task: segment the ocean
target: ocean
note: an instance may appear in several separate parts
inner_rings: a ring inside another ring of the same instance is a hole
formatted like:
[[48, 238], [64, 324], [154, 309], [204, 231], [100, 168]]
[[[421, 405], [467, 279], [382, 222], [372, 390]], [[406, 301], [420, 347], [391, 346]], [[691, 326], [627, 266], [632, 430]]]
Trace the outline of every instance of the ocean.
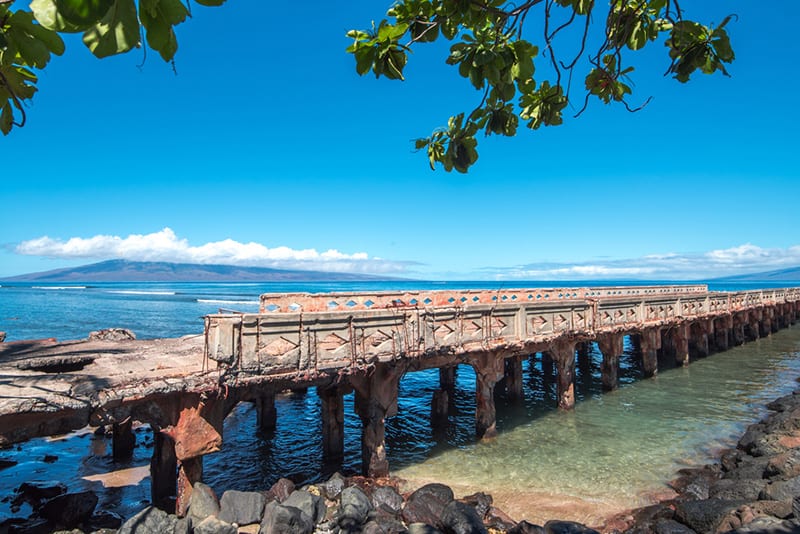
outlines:
[[[495, 503], [516, 517], [542, 521], [556, 516], [595, 524], [611, 513], [651, 502], [679, 467], [706, 463], [723, 447], [731, 445], [747, 425], [762, 414], [765, 401], [791, 391], [800, 372], [800, 325], [743, 346], [699, 360], [684, 368], [675, 368], [668, 362], [661, 362], [658, 377], [645, 380], [628, 341], [620, 365], [620, 387], [616, 392], [603, 393], [600, 386], [600, 353], [594, 345], [589, 363], [576, 367], [577, 408], [571, 413], [557, 411], [554, 382], [542, 374], [541, 359], [534, 357], [524, 360], [525, 402], [518, 405], [497, 396], [499, 437], [488, 443], [474, 442], [475, 374], [468, 366], [459, 366], [455, 400], [446, 430], [432, 431], [429, 422], [431, 394], [439, 386], [436, 370], [408, 373], [401, 382], [398, 415], [387, 420], [387, 452], [393, 474], [409, 481], [409, 487], [435, 480], [451, 484], [459, 494], [484, 490], [495, 496]], [[204, 315], [224, 310], [256, 312], [261, 292], [302, 292], [461, 289], [498, 289], [504, 287], [549, 287], [630, 284], [602, 281], [590, 283], [520, 283], [500, 285], [492, 282], [283, 283], [142, 283], [62, 284], [1, 283], [0, 292], [0, 331], [7, 332], [7, 341], [53, 337], [63, 340], [84, 338], [91, 331], [111, 327], [129, 328], [140, 338], [172, 337], [202, 332]], [[319, 399], [312, 387], [306, 394], [284, 394], [277, 399], [278, 427], [267, 435], [256, 431], [254, 408], [242, 403], [226, 418], [223, 451], [206, 457], [204, 479], [220, 494], [227, 489], [265, 489], [285, 475], [300, 483], [318, 482], [336, 470], [355, 474], [360, 468], [360, 422], [354, 412], [352, 395], [345, 397], [345, 459], [340, 466], [325, 466], [321, 458]], [[0, 452], [0, 459], [18, 462], [0, 471], [0, 496], [9, 495], [23, 480], [60, 479], [73, 490], [101, 489], [101, 506], [130, 516], [150, 498], [146, 467], [152, 450], [152, 435], [147, 427], [140, 427], [134, 459], [116, 464], [110, 457], [110, 441], [87, 430], [66, 437], [36, 439]], [[711, 284], [712, 291], [783, 287], [779, 284]], [[0, 517], [26, 513], [25, 509], [13, 512], [7, 500], [0, 499]], [[56, 462], [44, 462], [45, 455], [57, 456]]]

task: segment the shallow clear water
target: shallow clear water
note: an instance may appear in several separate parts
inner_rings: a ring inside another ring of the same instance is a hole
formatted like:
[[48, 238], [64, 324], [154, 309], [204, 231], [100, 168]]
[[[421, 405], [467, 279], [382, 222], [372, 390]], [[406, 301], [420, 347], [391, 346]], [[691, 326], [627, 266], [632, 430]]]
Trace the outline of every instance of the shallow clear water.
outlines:
[[[438, 386], [437, 370], [409, 373], [400, 383], [399, 414], [387, 421], [387, 450], [393, 473], [417, 485], [434, 479], [453, 485], [459, 494], [482, 490], [493, 494], [496, 503], [516, 517], [541, 521], [554, 517], [571, 518], [595, 524], [609, 513], [649, 502], [681, 466], [706, 463], [720, 447], [731, 445], [747, 424], [761, 416], [764, 402], [793, 390], [800, 371], [800, 325], [760, 340], [692, 363], [688, 368], [670, 368], [670, 362], [660, 362], [660, 372], [655, 379], [644, 379], [628, 344], [620, 365], [620, 390], [606, 394], [600, 390], [599, 352], [594, 346], [590, 360], [578, 363], [576, 380], [577, 408], [566, 414], [556, 409], [554, 380], [543, 374], [539, 357], [524, 361], [525, 401], [520, 406], [507, 403], [498, 385], [498, 438], [488, 443], [474, 442], [474, 374], [469, 366], [460, 366], [448, 428], [434, 433], [429, 424], [431, 394]], [[0, 289], [0, 317], [19, 317], [0, 325], [30, 325], [21, 331], [42, 333], [19, 337], [84, 337], [88, 327], [129, 326], [143, 338], [188, 333], [185, 326], [219, 305], [199, 301], [255, 301], [264, 285], [182, 284], [169, 286], [149, 284], [105, 285], [101, 288], [74, 290]], [[205, 457], [205, 479], [219, 493], [227, 489], [265, 489], [283, 475], [302, 483], [320, 480], [336, 469], [350, 474], [360, 470], [360, 422], [353, 411], [353, 394], [345, 397], [345, 460], [339, 467], [322, 464], [320, 403], [313, 388], [304, 394], [287, 394], [277, 398], [278, 428], [268, 435], [257, 432], [255, 412], [250, 404], [239, 405], [226, 420], [223, 451]], [[100, 481], [83, 477], [116, 472], [124, 485], [101, 493], [101, 506], [130, 516], [150, 496], [146, 469], [153, 439], [148, 428], [140, 428], [135, 456], [130, 462], [112, 462], [108, 438], [87, 435], [54, 441], [38, 439], [0, 453], [0, 458], [20, 462], [15, 466], [0, 470], [0, 516], [11, 514], [7, 497], [24, 480], [59, 479], [73, 490], [103, 488]], [[45, 453], [59, 456], [55, 463], [43, 463]], [[34, 324], [39, 317], [53, 318], [49, 325]], [[337, 285], [326, 290], [356, 289]], [[280, 290], [307, 290], [295, 287]]]

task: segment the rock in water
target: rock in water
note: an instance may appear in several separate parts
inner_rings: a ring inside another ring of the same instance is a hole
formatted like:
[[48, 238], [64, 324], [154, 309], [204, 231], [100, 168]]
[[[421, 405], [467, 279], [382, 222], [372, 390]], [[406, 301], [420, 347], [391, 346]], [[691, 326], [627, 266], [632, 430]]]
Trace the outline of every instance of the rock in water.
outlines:
[[0, 332], [0, 343], [4, 342], [6, 337], [6, 333], [4, 332]]
[[660, 519], [654, 524], [653, 529], [654, 534], [696, 534], [694, 530], [672, 519]]
[[299, 509], [279, 504], [275, 501], [271, 501], [265, 507], [264, 516], [259, 529], [259, 534], [310, 534], [314, 531], [314, 526], [309, 518], [302, 513]]
[[92, 514], [98, 502], [98, 497], [93, 491], [83, 491], [85, 492], [68, 493], [55, 497], [44, 504], [39, 512], [41, 516], [56, 524], [71, 528], [75, 527], [89, 518]]
[[116, 341], [135, 340], [136, 338], [135, 334], [130, 330], [121, 328], [109, 328], [90, 332], [88, 338], [89, 341]]
[[440, 520], [445, 507], [454, 500], [454, 495], [452, 489], [443, 484], [435, 483], [424, 485], [409, 496], [401, 516], [407, 524], [416, 523], [424, 523], [438, 528], [442, 525]]
[[208, 516], [200, 523], [193, 527], [193, 534], [237, 534], [238, 530], [236, 527], [213, 516]]
[[509, 530], [508, 529], [508, 534], [544, 534], [544, 528], [539, 525], [533, 524], [525, 520], [521, 521], [515, 526]]
[[209, 516], [217, 516], [220, 511], [220, 507], [218, 499], [212, 489], [207, 485], [201, 482], [197, 482], [193, 485], [192, 492], [190, 497], [187, 515], [191, 520], [193, 525], [197, 525]]
[[472, 506], [458, 501], [452, 501], [444, 508], [441, 519], [442, 529], [445, 534], [487, 534], [487, 530], [477, 512]]
[[324, 500], [321, 496], [315, 495], [303, 490], [296, 490], [284, 500], [281, 504], [287, 507], [293, 507], [298, 509], [309, 518], [314, 526], [324, 518], [326, 510]]
[[442, 534], [439, 530], [432, 526], [428, 524], [422, 523], [412, 523], [408, 525], [408, 534]]
[[38, 509], [40, 502], [67, 493], [67, 487], [63, 483], [55, 481], [44, 481], [40, 482], [24, 482], [16, 489], [15, 494], [11, 501], [12, 507], [19, 506], [24, 502], [30, 504], [34, 510]]
[[372, 510], [372, 506], [368, 497], [357, 487], [352, 486], [342, 490], [339, 511], [338, 524], [341, 529], [350, 531], [357, 530], [367, 521], [369, 514]]
[[154, 507], [151, 506], [146, 508], [129, 519], [120, 527], [117, 534], [161, 534], [174, 532], [178, 518]]
[[373, 520], [366, 523], [361, 530], [361, 534], [406, 534], [408, 531], [402, 523], [396, 520], [389, 519], [378, 521]]
[[245, 492], [233, 490], [229, 490], [224, 493], [220, 502], [220, 511], [218, 516], [220, 520], [229, 523], [235, 523], [239, 525], [244, 525], [258, 523], [261, 521], [266, 502], [266, 498], [262, 493], [256, 492]]

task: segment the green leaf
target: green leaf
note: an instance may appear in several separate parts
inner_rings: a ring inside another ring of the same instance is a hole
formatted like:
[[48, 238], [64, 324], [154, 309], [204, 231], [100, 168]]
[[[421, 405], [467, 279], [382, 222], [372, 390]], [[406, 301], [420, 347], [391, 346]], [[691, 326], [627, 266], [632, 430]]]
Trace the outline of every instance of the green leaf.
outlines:
[[90, 25], [96, 23], [103, 17], [113, 4], [113, 0], [54, 0], [59, 12], [63, 16], [65, 20], [77, 26]]
[[165, 61], [172, 61], [178, 47], [177, 39], [173, 27], [185, 20], [188, 12], [180, 0], [140, 0], [139, 7], [139, 17], [145, 29], [146, 38], [149, 46], [159, 53]]
[[56, 5], [55, 0], [33, 0], [30, 5], [36, 19], [44, 28], [54, 31], [68, 33], [75, 33], [83, 31], [88, 28], [91, 24], [77, 25], [73, 24], [68, 21], [60, 14]]
[[8, 101], [7, 101], [2, 104], [2, 110], [0, 113], [0, 131], [5, 135], [9, 134], [13, 126], [13, 111]]
[[226, 1], [227, 0], [195, 0], [197, 3], [204, 6], [215, 7], [223, 5]]
[[85, 32], [83, 42], [96, 57], [101, 58], [126, 52], [138, 45], [140, 40], [139, 23], [136, 11], [136, 7], [133, 0], [117, 0], [99, 23]]

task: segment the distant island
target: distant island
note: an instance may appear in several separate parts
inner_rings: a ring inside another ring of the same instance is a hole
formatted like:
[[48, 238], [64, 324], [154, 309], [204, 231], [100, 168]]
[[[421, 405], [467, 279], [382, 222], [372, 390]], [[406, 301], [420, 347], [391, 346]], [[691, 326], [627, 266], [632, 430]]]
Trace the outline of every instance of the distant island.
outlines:
[[800, 281], [800, 267], [793, 267], [785, 269], [763, 272], [732, 276], [714, 279], [714, 281], [737, 282], [796, 282]]
[[159, 262], [145, 262], [121, 260], [110, 260], [82, 266], [21, 275], [0, 280], [8, 282], [225, 282], [324, 281], [372, 281], [403, 280], [396, 277], [334, 272], [274, 269], [270, 268]]

